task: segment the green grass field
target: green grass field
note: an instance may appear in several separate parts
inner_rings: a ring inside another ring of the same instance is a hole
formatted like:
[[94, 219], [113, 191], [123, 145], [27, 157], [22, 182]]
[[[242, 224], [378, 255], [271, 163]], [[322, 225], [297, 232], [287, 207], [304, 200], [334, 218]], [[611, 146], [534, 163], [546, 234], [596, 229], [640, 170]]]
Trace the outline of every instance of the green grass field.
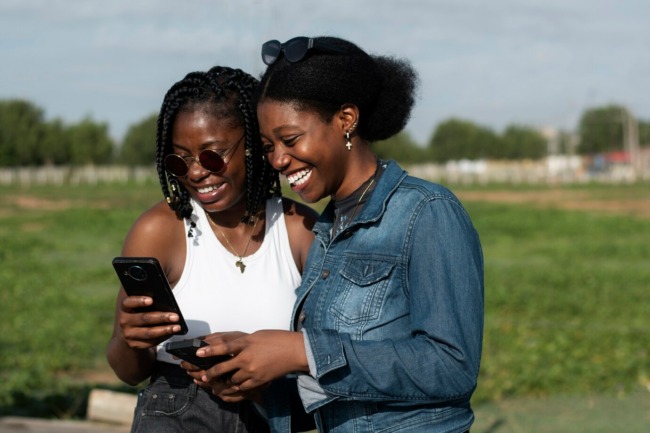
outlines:
[[[537, 194], [549, 193], [549, 188], [516, 188], [530, 200], [510, 203], [479, 198], [508, 188], [459, 188], [458, 193], [472, 198], [464, 201], [483, 241], [486, 269], [486, 322], [481, 376], [474, 401], [478, 416], [475, 432], [556, 431], [560, 429], [524, 428], [516, 408], [520, 408], [534, 424], [537, 416], [552, 416], [585, 406], [593, 415], [621, 405], [631, 419], [641, 418], [647, 428], [650, 400], [650, 221], [637, 211], [617, 209], [623, 196], [627, 203], [650, 203], [649, 185], [568, 187], [565, 191], [584, 201], [586, 197], [611, 206], [589, 211], [565, 210], [567, 203], [540, 206]], [[120, 252], [122, 240], [135, 217], [162, 197], [157, 185], [137, 185], [0, 188], [0, 303], [4, 309], [0, 325], [0, 414], [70, 417], [83, 416], [88, 389], [92, 387], [119, 387], [104, 359], [104, 347], [110, 335], [117, 281], [109, 261]], [[569, 429], [560, 431], [612, 431], [582, 423], [590, 429]], [[563, 417], [568, 424], [575, 418], [575, 413]], [[558, 410], [536, 408], [535, 403]], [[631, 423], [625, 431], [637, 431]]]

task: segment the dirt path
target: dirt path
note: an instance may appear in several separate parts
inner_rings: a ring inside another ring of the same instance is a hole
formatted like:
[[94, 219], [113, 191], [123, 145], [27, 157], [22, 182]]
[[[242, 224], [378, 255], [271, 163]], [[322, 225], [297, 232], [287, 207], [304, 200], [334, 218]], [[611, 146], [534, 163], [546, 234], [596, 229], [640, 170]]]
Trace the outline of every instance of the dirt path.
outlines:
[[[471, 201], [534, 205], [540, 208], [552, 208], [583, 211], [592, 211], [624, 215], [631, 215], [650, 220], [650, 190], [646, 197], [627, 197], [599, 198], [595, 197], [596, 193], [592, 193], [588, 191], [557, 189], [535, 191], [514, 191], [508, 190], [486, 191], [457, 191], [458, 197], [463, 201]], [[22, 210], [32, 210], [36, 209], [53, 211], [64, 210], [74, 206], [83, 206], [95, 208], [108, 208], [110, 204], [99, 202], [74, 202], [70, 200], [52, 200], [27, 196], [15, 195], [9, 195], [4, 198], [7, 204], [11, 204]], [[16, 212], [8, 209], [0, 209], [0, 216]]]
[[471, 201], [534, 205], [540, 208], [552, 208], [583, 211], [592, 211], [624, 215], [631, 215], [650, 220], [650, 190], [647, 197], [640, 199], [636, 197], [629, 198], [623, 197], [611, 199], [599, 199], [584, 191], [558, 190], [537, 191], [531, 192], [507, 191], [459, 191], [457, 195], [463, 201]]

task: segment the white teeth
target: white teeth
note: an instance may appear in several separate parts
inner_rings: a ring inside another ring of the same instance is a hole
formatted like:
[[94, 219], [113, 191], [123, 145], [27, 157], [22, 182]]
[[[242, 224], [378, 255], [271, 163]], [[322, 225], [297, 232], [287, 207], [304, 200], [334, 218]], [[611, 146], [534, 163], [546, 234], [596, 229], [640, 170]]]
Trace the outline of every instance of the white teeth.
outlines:
[[199, 188], [197, 188], [197, 191], [201, 194], [205, 194], [217, 189], [218, 187], [219, 186], [212, 185], [210, 186]]
[[306, 182], [310, 175], [312, 171], [311, 169], [305, 169], [287, 176], [287, 179], [289, 183], [293, 186], [298, 186]]

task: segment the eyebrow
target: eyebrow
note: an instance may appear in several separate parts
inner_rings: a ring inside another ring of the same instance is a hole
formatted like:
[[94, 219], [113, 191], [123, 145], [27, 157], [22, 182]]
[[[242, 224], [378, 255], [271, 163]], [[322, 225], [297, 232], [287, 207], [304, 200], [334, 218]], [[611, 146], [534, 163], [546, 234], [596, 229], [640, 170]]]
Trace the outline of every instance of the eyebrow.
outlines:
[[[230, 144], [230, 143], [220, 140], [213, 140], [201, 144], [199, 148], [201, 149], [205, 149], [210, 146], [216, 144], [221, 144], [226, 145]], [[172, 142], [171, 144], [173, 148], [178, 148], [185, 151], [189, 152], [188, 148], [179, 144]], [[227, 150], [225, 149], [218, 149], [221, 150]]]
[[272, 132], [275, 134], [279, 132], [281, 132], [282, 129], [287, 128], [298, 128], [300, 127], [296, 125], [282, 124], [284, 125], [280, 125], [272, 129]]

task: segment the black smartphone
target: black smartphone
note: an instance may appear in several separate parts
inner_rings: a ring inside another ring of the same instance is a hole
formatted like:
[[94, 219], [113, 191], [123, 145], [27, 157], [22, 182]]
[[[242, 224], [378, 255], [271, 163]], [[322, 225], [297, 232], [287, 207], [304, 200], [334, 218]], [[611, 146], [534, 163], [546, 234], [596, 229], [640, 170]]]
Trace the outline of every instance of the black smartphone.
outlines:
[[173, 293], [168, 281], [157, 259], [153, 257], [115, 257], [112, 262], [114, 268], [121, 282], [123, 288], [129, 296], [147, 296], [153, 298], [153, 304], [149, 306], [140, 308], [143, 311], [153, 311], [174, 312], [180, 317], [177, 323], [181, 326], [181, 330], [175, 334], [182, 335], [188, 333], [188, 328]]
[[209, 346], [204, 340], [197, 338], [193, 339], [189, 339], [169, 342], [165, 344], [165, 350], [169, 353], [196, 366], [206, 370], [218, 363], [230, 359], [229, 355], [216, 356], [212, 357], [197, 357], [196, 352], [200, 347]]

